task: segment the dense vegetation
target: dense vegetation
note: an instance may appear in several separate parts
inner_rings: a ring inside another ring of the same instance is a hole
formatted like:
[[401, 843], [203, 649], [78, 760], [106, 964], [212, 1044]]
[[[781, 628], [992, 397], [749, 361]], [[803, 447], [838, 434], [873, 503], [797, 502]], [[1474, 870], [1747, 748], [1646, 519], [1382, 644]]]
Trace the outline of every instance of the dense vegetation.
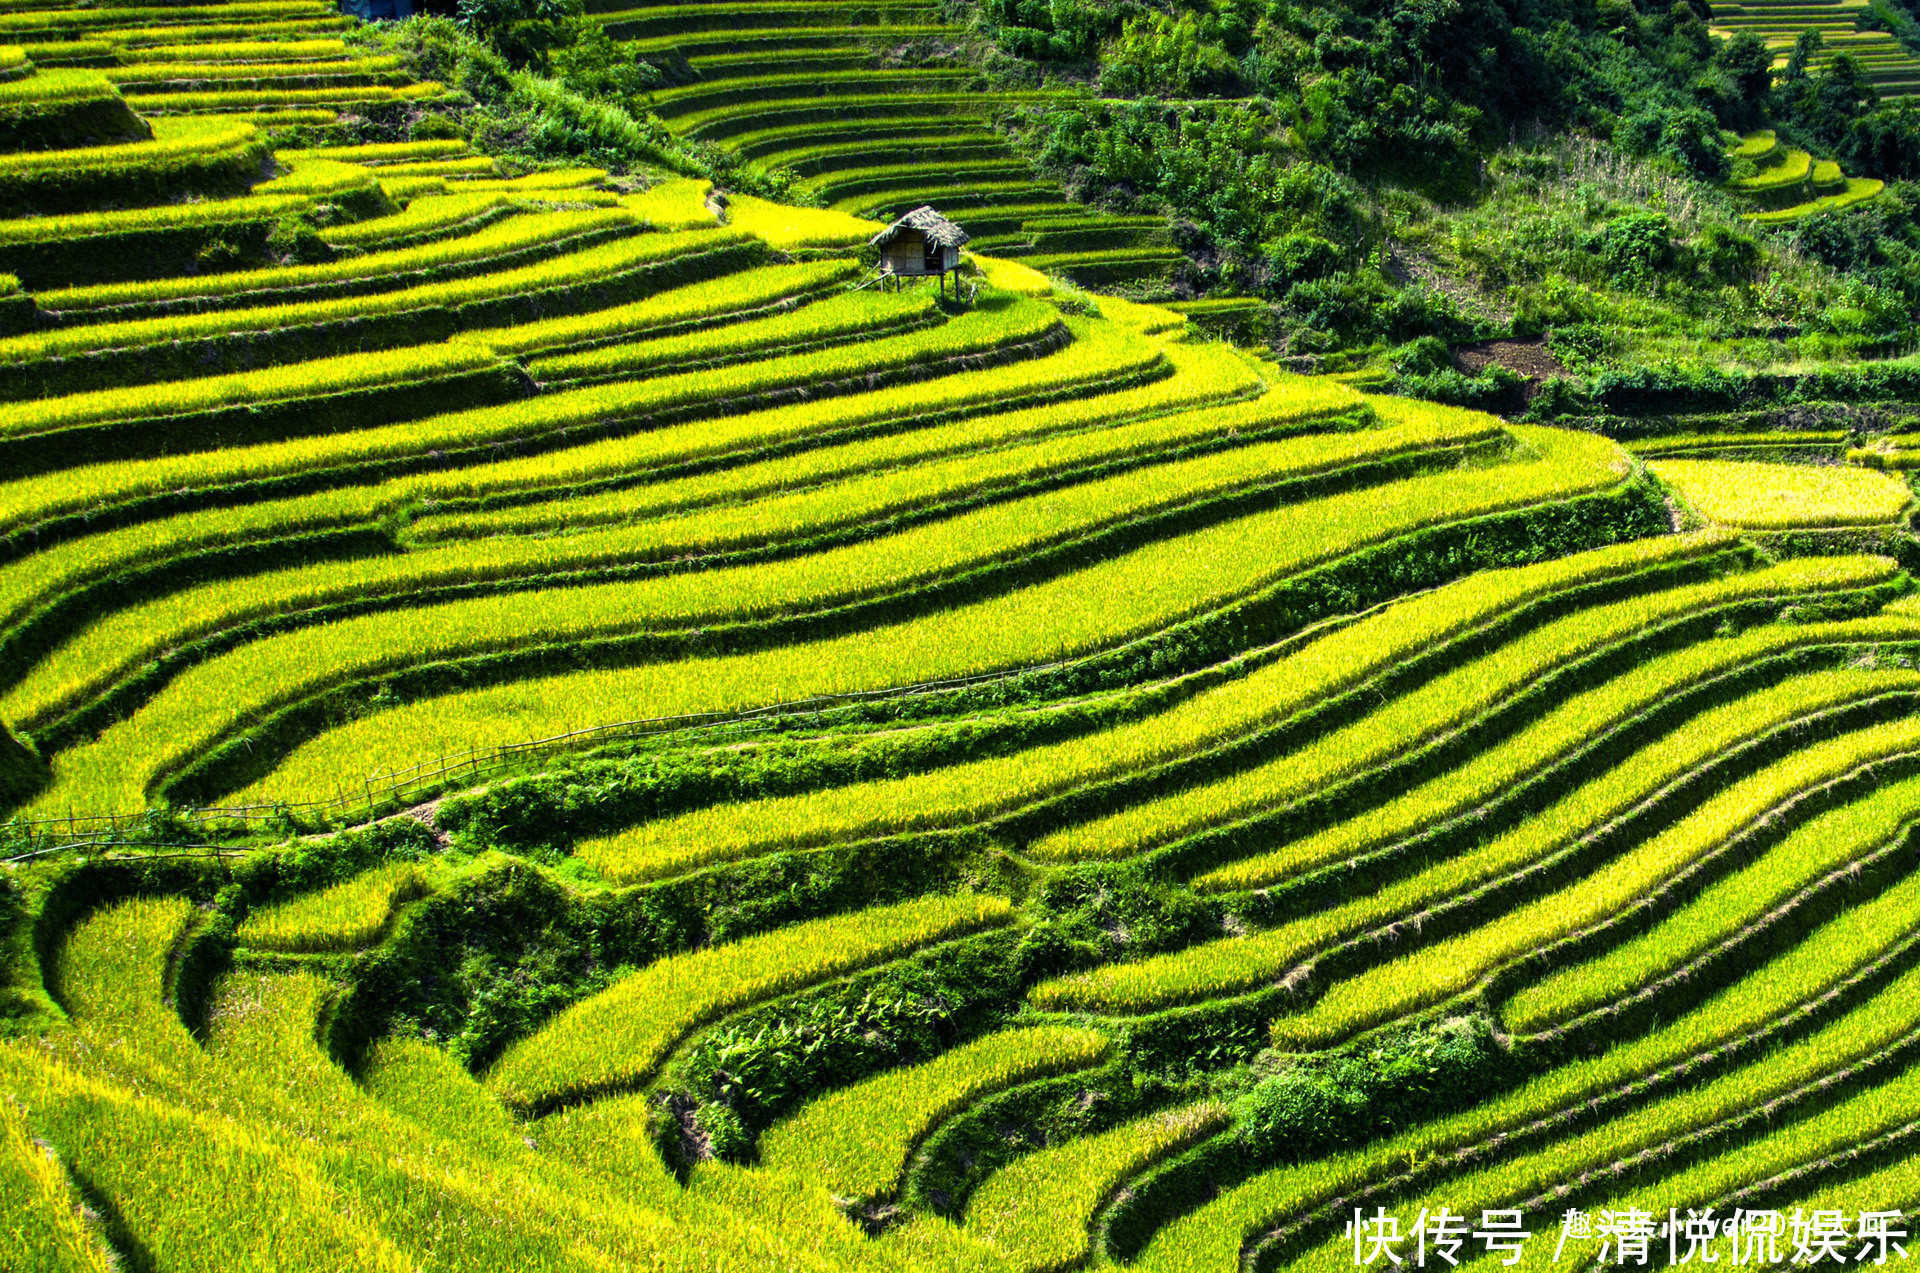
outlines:
[[[366, 28], [314, 0], [9, 7], [0, 19], [0, 452], [0, 1177], [0, 1268], [198, 1270], [1232, 1271], [1352, 1268], [1351, 1210], [1524, 1209], [1542, 1266], [1565, 1207], [1840, 1209], [1920, 1209], [1912, 1136], [1920, 1014], [1920, 590], [1916, 590], [1913, 119], [1914, 26], [1885, 0], [1810, 19], [1791, 6], [1586, 5], [1172, 6], [840, 0], [639, 5], [469, 0], [454, 13]], [[873, 235], [920, 202], [939, 202], [971, 236], [958, 272], [937, 282], [879, 273]]]
[[[1920, 175], [1920, 113], [1902, 96], [1883, 100], [1851, 52], [1820, 58], [1821, 32], [1805, 31], [1777, 77], [1768, 70], [1778, 51], [1751, 28], [1712, 33], [1695, 5], [1607, 4], [1224, 4], [1168, 7], [989, 0], [976, 17], [1001, 54], [988, 65], [1008, 83], [1087, 83], [1098, 96], [1057, 105], [1019, 121], [1024, 151], [1080, 195], [1119, 209], [1166, 211], [1194, 261], [1184, 280], [1278, 302], [1278, 336], [1292, 352], [1322, 354], [1431, 336], [1450, 341], [1551, 334], [1552, 351], [1579, 373], [1597, 356], [1608, 365], [1772, 363], [1907, 350], [1920, 275], [1911, 178]], [[1869, 212], [1757, 230], [1718, 186], [1742, 174], [1723, 137], [1765, 126], [1856, 174], [1897, 183]], [[1914, 21], [1889, 2], [1872, 20], [1914, 42]], [[1449, 386], [1451, 396], [1491, 400], [1500, 387]]]

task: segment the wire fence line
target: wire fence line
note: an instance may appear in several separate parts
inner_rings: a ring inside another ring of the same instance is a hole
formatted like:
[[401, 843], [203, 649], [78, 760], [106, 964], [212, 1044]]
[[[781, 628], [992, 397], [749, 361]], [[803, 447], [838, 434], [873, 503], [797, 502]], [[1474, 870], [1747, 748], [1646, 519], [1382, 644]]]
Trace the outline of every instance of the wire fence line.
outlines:
[[[179, 858], [216, 858], [246, 856], [247, 850], [228, 845], [192, 842], [157, 842], [91, 839], [53, 844], [0, 858], [0, 864], [17, 865], [55, 854], [84, 853], [89, 850], [97, 850], [104, 856], [121, 850], [120, 856], [136, 856], [143, 860]], [[134, 855], [125, 850], [139, 850]]]
[[[195, 806], [158, 814], [154, 811], [14, 820], [0, 827], [0, 835], [27, 848], [0, 861], [13, 864], [63, 852], [158, 847], [156, 842], [124, 838], [157, 825], [229, 827], [305, 815], [325, 815], [352, 823], [356, 813], [369, 818], [378, 810], [415, 803], [453, 785], [469, 785], [509, 771], [525, 760], [586, 745], [677, 733], [758, 732], [794, 724], [798, 718], [819, 717], [837, 708], [951, 692], [1056, 670], [1068, 664], [1064, 661], [1006, 671], [876, 690], [814, 696], [731, 712], [689, 713], [614, 722], [521, 742], [469, 749], [403, 768], [369, 773], [358, 789], [324, 800], [233, 806]], [[176, 848], [219, 846], [167, 844]]]
[[[1067, 659], [972, 676], [791, 700], [733, 712], [689, 713], [608, 723], [526, 741], [452, 753], [418, 765], [366, 775], [358, 792], [345, 792], [329, 800], [240, 806], [199, 806], [186, 809], [9, 821], [0, 825], [0, 852], [24, 843], [25, 851], [0, 859], [0, 864], [11, 864], [71, 850], [165, 847], [219, 849], [221, 857], [243, 851], [215, 845], [183, 845], [114, 838], [142, 829], [197, 827], [224, 829], [299, 815], [326, 815], [347, 825], [370, 819], [379, 811], [421, 802], [455, 784], [469, 785], [507, 771], [528, 758], [578, 747], [583, 742], [609, 742], [674, 733], [755, 732], [792, 725], [805, 716], [821, 717], [835, 708], [932, 695], [1040, 675], [1084, 664], [1086, 659]], [[1433, 589], [1419, 589], [1348, 614], [1324, 617], [1271, 644], [1243, 652], [1227, 662], [1249, 668]]]

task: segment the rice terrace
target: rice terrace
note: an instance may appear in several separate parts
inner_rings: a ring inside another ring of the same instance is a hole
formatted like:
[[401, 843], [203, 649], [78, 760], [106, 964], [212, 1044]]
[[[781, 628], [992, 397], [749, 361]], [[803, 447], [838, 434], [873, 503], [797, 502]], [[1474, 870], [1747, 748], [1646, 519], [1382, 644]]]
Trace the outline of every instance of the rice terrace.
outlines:
[[1920, 8], [1876, 0], [426, 0], [0, 0], [0, 1272], [1004, 1273], [1908, 1264], [1920, 1247], [1920, 125]]

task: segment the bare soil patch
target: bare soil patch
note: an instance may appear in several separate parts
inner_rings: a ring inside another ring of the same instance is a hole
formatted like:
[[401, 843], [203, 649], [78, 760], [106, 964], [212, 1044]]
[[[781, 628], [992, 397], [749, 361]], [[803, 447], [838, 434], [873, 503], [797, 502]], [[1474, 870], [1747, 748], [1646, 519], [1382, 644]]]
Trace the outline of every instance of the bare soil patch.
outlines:
[[1497, 364], [1533, 382], [1526, 396], [1531, 397], [1531, 389], [1549, 379], [1566, 375], [1566, 369], [1547, 348], [1543, 336], [1525, 340], [1505, 339], [1479, 342], [1454, 346], [1453, 355], [1463, 372], [1475, 376], [1489, 366]]

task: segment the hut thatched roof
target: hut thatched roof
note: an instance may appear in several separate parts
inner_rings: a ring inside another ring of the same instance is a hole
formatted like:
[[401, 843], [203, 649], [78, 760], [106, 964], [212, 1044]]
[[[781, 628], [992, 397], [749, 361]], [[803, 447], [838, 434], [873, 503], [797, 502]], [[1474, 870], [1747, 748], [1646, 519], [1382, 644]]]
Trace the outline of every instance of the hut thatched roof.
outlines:
[[944, 247], [958, 247], [969, 241], [969, 235], [961, 228], [941, 215], [930, 206], [924, 205], [905, 214], [870, 239], [870, 246], [883, 247], [890, 242], [902, 231], [908, 229], [920, 231], [928, 242]]

